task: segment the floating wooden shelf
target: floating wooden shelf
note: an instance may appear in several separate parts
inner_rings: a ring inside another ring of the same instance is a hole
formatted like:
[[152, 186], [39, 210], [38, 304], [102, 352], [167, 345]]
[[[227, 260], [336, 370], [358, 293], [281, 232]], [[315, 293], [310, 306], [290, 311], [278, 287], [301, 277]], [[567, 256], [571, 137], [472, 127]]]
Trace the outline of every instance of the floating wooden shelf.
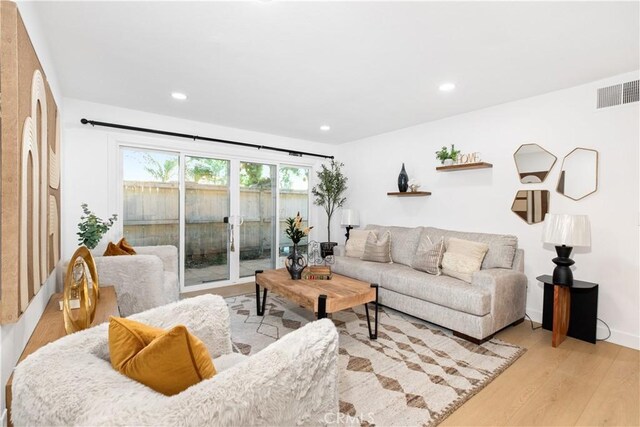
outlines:
[[418, 191], [414, 192], [406, 191], [408, 192], [388, 192], [387, 195], [389, 196], [410, 197], [421, 197], [428, 196], [432, 194], [431, 192]]
[[494, 166], [490, 163], [482, 162], [477, 163], [457, 164], [446, 166], [442, 166], [436, 167], [436, 171], [448, 171], [465, 170], [478, 169], [487, 168], [491, 168]]

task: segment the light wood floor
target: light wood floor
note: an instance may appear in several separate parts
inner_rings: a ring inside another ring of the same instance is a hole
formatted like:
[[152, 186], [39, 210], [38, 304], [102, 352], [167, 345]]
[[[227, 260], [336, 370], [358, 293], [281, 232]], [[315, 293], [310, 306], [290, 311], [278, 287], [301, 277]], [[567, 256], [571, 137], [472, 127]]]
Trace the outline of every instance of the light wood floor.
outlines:
[[528, 349], [515, 363], [445, 420], [441, 426], [482, 426], [486, 425], [499, 426], [506, 425], [529, 426], [636, 426], [640, 425], [640, 352], [606, 342], [599, 342], [595, 345], [568, 337], [558, 348], [551, 347], [551, 332], [541, 329], [532, 331], [529, 320], [515, 327], [511, 327], [499, 333], [497, 337], [507, 342], [519, 345]]
[[[527, 352], [493, 381], [440, 424], [446, 426], [640, 426], [640, 352], [607, 342], [599, 342], [595, 345], [568, 337], [558, 348], [551, 347], [551, 332], [541, 329], [532, 331], [530, 322], [526, 321], [517, 326], [508, 328], [498, 334], [497, 338], [527, 348]], [[254, 291], [254, 283], [234, 287], [222, 288], [217, 293], [226, 296], [238, 295]]]

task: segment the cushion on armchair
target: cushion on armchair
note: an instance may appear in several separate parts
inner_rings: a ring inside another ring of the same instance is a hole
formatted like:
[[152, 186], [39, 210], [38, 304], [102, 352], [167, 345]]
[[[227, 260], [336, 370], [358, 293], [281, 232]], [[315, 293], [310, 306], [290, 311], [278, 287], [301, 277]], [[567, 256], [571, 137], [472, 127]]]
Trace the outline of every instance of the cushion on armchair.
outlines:
[[135, 255], [136, 253], [135, 249], [130, 245], [124, 237], [119, 240], [117, 244], [120, 249], [125, 251], [126, 252], [131, 255]]
[[211, 357], [205, 345], [197, 338], [188, 332], [187, 328], [182, 325], [178, 325], [167, 331], [163, 329], [150, 326], [128, 319], [111, 317], [109, 327], [109, 349], [112, 366], [121, 373], [159, 392], [169, 396], [179, 393], [202, 380], [213, 377], [216, 373]]
[[114, 242], [109, 242], [107, 247], [104, 253], [103, 252], [103, 256], [122, 256], [131, 255], [126, 251], [122, 249], [116, 244], [112, 243]]
[[107, 247], [102, 256], [109, 256], [130, 255], [136, 255], [135, 249], [128, 243], [124, 237], [115, 244], [109, 242]]

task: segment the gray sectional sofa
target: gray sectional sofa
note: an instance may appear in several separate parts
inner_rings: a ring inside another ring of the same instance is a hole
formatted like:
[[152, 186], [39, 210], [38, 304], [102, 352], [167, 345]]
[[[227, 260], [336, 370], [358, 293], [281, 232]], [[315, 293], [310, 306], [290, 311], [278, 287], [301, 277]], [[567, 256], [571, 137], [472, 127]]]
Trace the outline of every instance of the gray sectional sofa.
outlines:
[[[525, 313], [527, 279], [524, 273], [524, 252], [517, 248], [516, 236], [451, 231], [430, 227], [417, 227], [413, 228], [389, 226], [367, 225], [366, 230], [378, 230], [379, 237], [389, 230], [391, 237], [391, 255], [393, 263], [378, 263], [345, 256], [345, 246], [334, 247], [335, 262], [331, 269], [336, 273], [379, 285], [380, 304], [452, 330], [455, 335], [477, 343], [488, 340], [498, 331], [510, 325], [519, 323], [524, 319]], [[490, 247], [482, 263], [481, 270], [473, 274], [472, 284], [444, 275], [437, 276], [413, 269], [411, 264], [420, 239], [428, 236], [434, 243], [444, 237], [446, 246], [447, 239], [452, 237], [486, 243]]]

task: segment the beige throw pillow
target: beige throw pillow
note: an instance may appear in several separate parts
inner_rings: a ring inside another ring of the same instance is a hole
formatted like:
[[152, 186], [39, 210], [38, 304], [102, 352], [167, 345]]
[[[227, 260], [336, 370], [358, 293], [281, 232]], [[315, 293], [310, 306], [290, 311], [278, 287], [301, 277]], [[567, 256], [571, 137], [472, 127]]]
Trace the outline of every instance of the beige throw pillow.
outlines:
[[440, 275], [441, 273], [440, 267], [444, 253], [444, 238], [441, 238], [437, 243], [433, 243], [427, 235], [426, 238], [422, 238], [419, 242], [417, 250], [413, 258], [411, 266], [413, 268], [434, 275]]
[[350, 257], [356, 258], [360, 258], [363, 256], [368, 235], [371, 233], [377, 236], [376, 231], [366, 230], [350, 230], [350, 236], [345, 245], [345, 256]]
[[363, 255], [361, 259], [366, 261], [370, 261], [384, 263], [392, 263], [391, 254], [391, 244], [390, 233], [386, 232], [381, 238], [377, 238], [375, 234], [371, 233], [367, 236], [367, 238]]
[[488, 245], [483, 243], [453, 238], [447, 240], [446, 250], [442, 262], [442, 272], [446, 275], [457, 278], [471, 284], [473, 272], [479, 271], [484, 257], [488, 250]]

